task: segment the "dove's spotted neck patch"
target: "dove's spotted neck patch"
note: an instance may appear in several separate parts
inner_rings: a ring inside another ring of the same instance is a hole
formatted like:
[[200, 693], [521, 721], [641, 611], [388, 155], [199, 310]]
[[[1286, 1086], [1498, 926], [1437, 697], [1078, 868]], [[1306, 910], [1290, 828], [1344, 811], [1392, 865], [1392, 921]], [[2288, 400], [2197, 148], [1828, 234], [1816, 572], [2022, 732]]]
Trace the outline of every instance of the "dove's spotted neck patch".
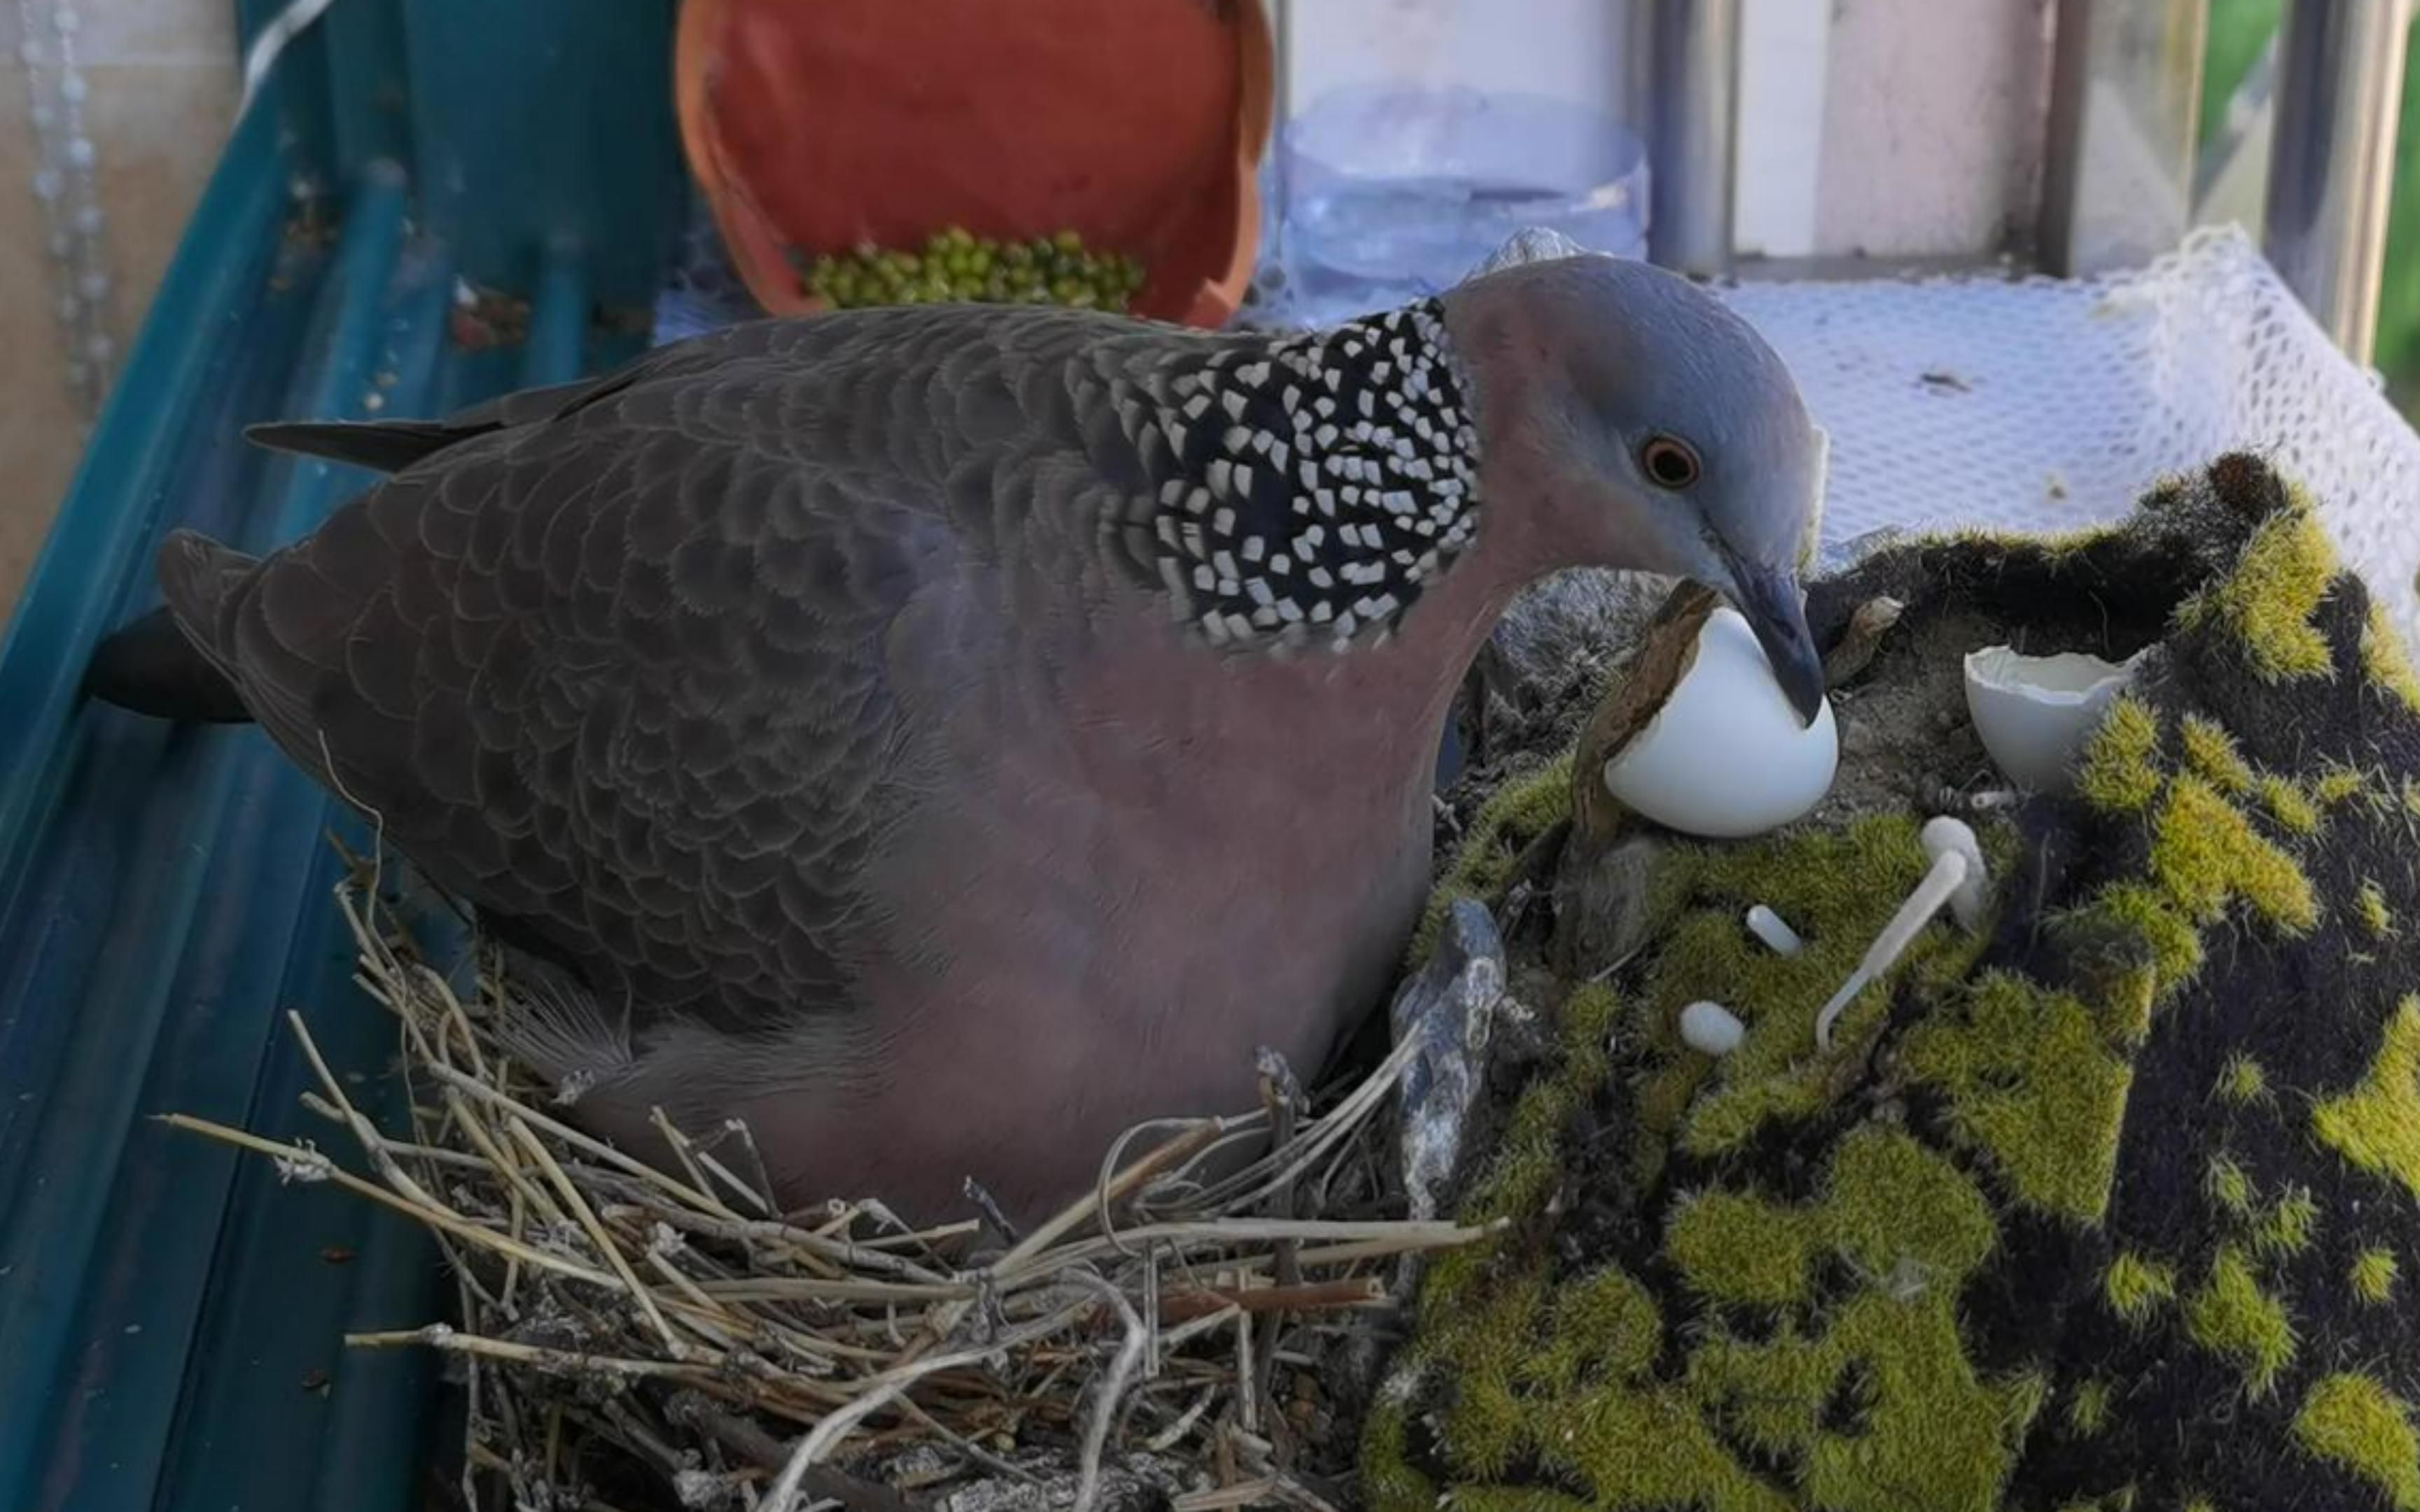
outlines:
[[1479, 505], [1477, 434], [1448, 357], [1438, 305], [1425, 301], [1319, 332], [1249, 341], [1206, 343], [1122, 384], [1115, 399], [1126, 436], [1142, 458], [1151, 487], [1121, 524], [1130, 558], [1156, 573], [1177, 617], [1216, 645], [1273, 648], [1322, 643], [1337, 649], [1388, 636], [1416, 598], [1473, 540]]

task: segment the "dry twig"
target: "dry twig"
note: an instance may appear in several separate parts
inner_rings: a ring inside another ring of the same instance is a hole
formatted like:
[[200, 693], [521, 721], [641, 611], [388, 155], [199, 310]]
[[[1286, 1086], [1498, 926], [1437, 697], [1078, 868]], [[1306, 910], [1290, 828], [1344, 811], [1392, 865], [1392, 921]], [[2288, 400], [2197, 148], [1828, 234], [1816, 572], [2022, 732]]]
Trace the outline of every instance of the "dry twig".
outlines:
[[[442, 1242], [460, 1277], [460, 1317], [417, 1329], [351, 1335], [354, 1347], [438, 1349], [467, 1365], [471, 1410], [466, 1476], [502, 1480], [515, 1500], [577, 1505], [585, 1492], [552, 1481], [596, 1458], [578, 1446], [599, 1439], [660, 1475], [681, 1459], [773, 1476], [753, 1504], [777, 1512], [832, 1496], [902, 1512], [911, 1502], [872, 1485], [873, 1468], [910, 1448], [940, 1453], [969, 1474], [1075, 1477], [1079, 1509], [1099, 1496], [1109, 1457], [1122, 1450], [1188, 1460], [1203, 1469], [1185, 1507], [1321, 1504], [1246, 1426], [1273, 1416], [1272, 1366], [1314, 1356], [1326, 1331], [1390, 1300], [1383, 1276], [1401, 1257], [1474, 1243], [1490, 1232], [1449, 1224], [1319, 1217], [1326, 1197], [1388, 1191], [1368, 1127], [1405, 1064], [1398, 1054], [1312, 1117], [1281, 1074], [1262, 1109], [1229, 1119], [1171, 1120], [1142, 1128], [1140, 1155], [1111, 1150], [1097, 1189], [982, 1265], [970, 1257], [977, 1222], [912, 1230], [873, 1201], [783, 1215], [764, 1194], [752, 1144], [727, 1128], [704, 1140], [655, 1115], [672, 1168], [648, 1165], [546, 1113], [552, 1092], [514, 1063], [497, 1028], [514, 1004], [491, 970], [460, 993], [381, 922], [368, 870], [358, 866], [337, 895], [359, 951], [361, 985], [398, 1023], [411, 1127], [389, 1133], [357, 1108], [299, 1014], [288, 1021], [318, 1082], [309, 1106], [352, 1136], [367, 1174], [350, 1171], [318, 1149], [179, 1115], [166, 1122], [274, 1161], [290, 1180], [329, 1181], [425, 1226]], [[1262, 1147], [1218, 1180], [1202, 1173], [1244, 1139]]]

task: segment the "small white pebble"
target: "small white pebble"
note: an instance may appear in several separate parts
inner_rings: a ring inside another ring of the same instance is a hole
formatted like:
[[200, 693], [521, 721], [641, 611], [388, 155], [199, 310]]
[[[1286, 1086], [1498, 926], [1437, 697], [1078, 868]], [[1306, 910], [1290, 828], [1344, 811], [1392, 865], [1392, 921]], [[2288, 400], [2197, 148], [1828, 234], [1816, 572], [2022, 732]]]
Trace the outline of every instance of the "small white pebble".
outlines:
[[1699, 1001], [1689, 1004], [1680, 1014], [1679, 1030], [1683, 1042], [1691, 1048], [1710, 1057], [1725, 1056], [1736, 1049], [1744, 1041], [1745, 1030], [1743, 1022], [1726, 1008], [1713, 1002]]
[[1803, 940], [1791, 926], [1766, 905], [1757, 903], [1746, 911], [1745, 921], [1749, 932], [1776, 953], [1785, 957], [1793, 957], [1799, 954], [1805, 946]]

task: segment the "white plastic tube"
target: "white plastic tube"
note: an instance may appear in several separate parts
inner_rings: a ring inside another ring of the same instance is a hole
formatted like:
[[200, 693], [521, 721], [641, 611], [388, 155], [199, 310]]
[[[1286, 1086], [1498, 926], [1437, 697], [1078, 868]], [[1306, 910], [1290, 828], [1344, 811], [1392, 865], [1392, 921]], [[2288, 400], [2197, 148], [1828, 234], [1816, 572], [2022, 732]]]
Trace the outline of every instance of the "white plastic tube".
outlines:
[[1749, 932], [1776, 954], [1785, 957], [1794, 957], [1804, 949], [1804, 941], [1792, 927], [1768, 906], [1760, 903], [1752, 906], [1745, 912], [1745, 922]]
[[1966, 885], [1970, 872], [1968, 854], [1977, 848], [1971, 830], [1956, 820], [1937, 820], [1927, 825], [1923, 838], [1926, 850], [1932, 856], [1931, 867], [1874, 941], [1856, 968], [1819, 1013], [1816, 1029], [1820, 1048], [1830, 1051], [1832, 1026], [1858, 994], [1890, 968], [1933, 916]]

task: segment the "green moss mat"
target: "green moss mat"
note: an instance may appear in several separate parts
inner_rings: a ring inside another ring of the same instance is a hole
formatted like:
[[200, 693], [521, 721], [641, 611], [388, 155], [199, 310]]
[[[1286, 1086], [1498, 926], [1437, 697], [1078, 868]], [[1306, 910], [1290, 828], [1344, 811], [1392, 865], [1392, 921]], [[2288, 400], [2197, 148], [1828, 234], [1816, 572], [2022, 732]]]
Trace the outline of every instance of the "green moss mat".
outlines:
[[[1813, 1016], [1923, 871], [1916, 815], [1884, 815], [1730, 847], [1674, 845], [1651, 880], [1649, 950], [1606, 984], [1573, 987], [1561, 1008], [1562, 1055], [1525, 1090], [1466, 1197], [1467, 1217], [1512, 1219], [1506, 1242], [1441, 1260], [1428, 1274], [1403, 1368], [1366, 1426], [1363, 1494], [1375, 1508], [1838, 1509], [2420, 1508], [2420, 956], [2403, 925], [2420, 884], [2420, 684], [2301, 500], [2259, 461], [2235, 456], [2160, 492], [2119, 529], [2047, 543], [1963, 536], [1905, 546], [1815, 588], [1809, 616], [1825, 638], [1876, 593], [1900, 598], [1910, 621], [1957, 609], [2114, 656], [2164, 641], [2095, 739], [2076, 798], [2030, 800], [1982, 835], [2000, 883], [1995, 920], [1974, 935], [1937, 922], [1817, 1049]], [[1483, 896], [1569, 807], [1567, 763], [1500, 796], [1439, 890]], [[1699, 997], [1725, 1002], [1746, 1026], [1741, 1048], [1714, 1061], [1680, 1043], [1678, 1011]], [[1808, 941], [1800, 957], [1775, 957], [1740, 926], [1750, 903], [1776, 907]]]

